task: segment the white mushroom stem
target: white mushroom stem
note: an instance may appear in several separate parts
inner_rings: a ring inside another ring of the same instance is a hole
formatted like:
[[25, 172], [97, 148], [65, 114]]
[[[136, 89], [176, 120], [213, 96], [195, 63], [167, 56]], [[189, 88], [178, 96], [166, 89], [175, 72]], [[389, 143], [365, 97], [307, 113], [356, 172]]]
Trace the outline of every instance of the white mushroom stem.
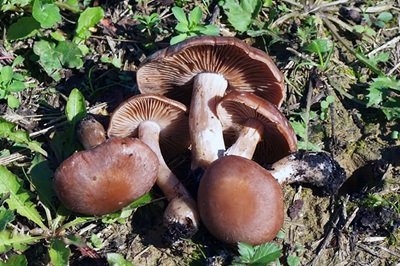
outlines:
[[261, 140], [264, 129], [264, 127], [262, 123], [256, 119], [248, 119], [241, 130], [237, 139], [235, 143], [226, 151], [225, 155], [235, 155], [243, 157], [251, 160], [254, 154], [257, 145]]
[[227, 82], [222, 75], [213, 73], [200, 73], [194, 78], [193, 91], [189, 116], [189, 124], [192, 143], [192, 171], [200, 167], [204, 169], [210, 164], [221, 156], [225, 150], [222, 130], [222, 126], [216, 115], [216, 106], [218, 102], [224, 94], [227, 88]]
[[195, 202], [192, 198], [187, 190], [172, 172], [167, 165], [162, 155], [159, 144], [160, 127], [156, 122], [150, 121], [145, 121], [139, 124], [138, 133], [139, 139], [143, 141], [146, 144], [154, 151], [158, 158], [160, 163], [158, 175], [156, 183], [170, 202], [164, 214], [164, 219], [167, 225], [178, 224], [190, 227], [189, 230], [194, 234], [197, 230], [199, 223], [199, 216]]

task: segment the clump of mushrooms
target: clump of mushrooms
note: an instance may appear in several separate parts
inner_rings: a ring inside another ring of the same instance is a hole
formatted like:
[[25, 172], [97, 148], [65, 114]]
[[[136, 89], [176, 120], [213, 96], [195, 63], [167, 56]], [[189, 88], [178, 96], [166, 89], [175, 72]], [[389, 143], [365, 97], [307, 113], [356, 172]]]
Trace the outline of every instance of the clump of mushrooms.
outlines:
[[170, 169], [164, 159], [164, 154], [176, 154], [189, 146], [188, 121], [186, 106], [178, 102], [159, 95], [146, 94], [132, 97], [124, 102], [113, 112], [108, 129], [108, 135], [111, 137], [123, 137], [136, 136], [150, 147], [156, 154], [160, 163], [157, 179], [156, 183], [170, 202], [164, 214], [164, 222], [169, 230], [175, 232], [179, 232], [180, 236], [187, 237], [191, 236], [198, 230], [199, 219], [196, 204], [186, 189], [181, 183]]
[[79, 130], [78, 135], [84, 145], [88, 150], [77, 152], [62, 162], [55, 172], [54, 181], [54, 187], [57, 195], [61, 202], [69, 209], [75, 212], [88, 215], [101, 215], [113, 212], [119, 210], [146, 193], [152, 188], [156, 180], [159, 167], [159, 163], [156, 155], [148, 146], [138, 139], [126, 138], [116, 138], [105, 140], [105, 134], [104, 129], [101, 124], [90, 118], [83, 120]]

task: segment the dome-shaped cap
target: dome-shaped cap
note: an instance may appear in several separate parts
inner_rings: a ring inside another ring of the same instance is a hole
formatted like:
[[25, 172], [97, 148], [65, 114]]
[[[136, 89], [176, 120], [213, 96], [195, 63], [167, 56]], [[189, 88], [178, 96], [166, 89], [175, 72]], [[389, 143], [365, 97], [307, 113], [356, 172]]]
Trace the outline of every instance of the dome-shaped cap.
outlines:
[[198, 203], [200, 215], [203, 222], [207, 228], [214, 236], [222, 241], [229, 243], [243, 242], [251, 244], [258, 244], [270, 241], [274, 238], [282, 226], [284, 218], [283, 195], [280, 185], [268, 171], [253, 161], [237, 156], [225, 156], [213, 162], [206, 171], [200, 182], [198, 194]]
[[155, 53], [146, 59], [139, 68], [137, 72], [137, 81], [139, 89], [142, 93], [153, 93], [168, 96], [166, 97], [174, 99], [189, 105], [192, 91], [192, 78], [200, 73], [214, 73], [221, 74], [228, 82], [228, 91], [232, 89], [251, 92], [256, 94], [278, 106], [280, 106], [285, 96], [284, 79], [282, 74], [271, 59], [265, 52], [250, 46], [244, 42], [234, 37], [208, 36], [201, 36], [188, 39], [175, 45], [166, 48]]
[[155, 183], [157, 176], [159, 164], [158, 159], [155, 154], [148, 146], [138, 139], [128, 138], [112, 138], [92, 149], [75, 153], [64, 161], [58, 168], [55, 173], [54, 182], [55, 191], [61, 202], [69, 209], [75, 212], [90, 215], [102, 215], [116, 211], [124, 207], [149, 191]]

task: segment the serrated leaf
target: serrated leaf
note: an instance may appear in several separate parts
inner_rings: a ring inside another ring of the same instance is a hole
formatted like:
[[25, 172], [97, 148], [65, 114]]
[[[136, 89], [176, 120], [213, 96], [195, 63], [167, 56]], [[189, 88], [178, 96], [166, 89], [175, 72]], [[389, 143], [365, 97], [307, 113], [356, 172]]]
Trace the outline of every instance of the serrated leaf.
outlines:
[[246, 262], [250, 262], [250, 261], [253, 256], [255, 251], [252, 245], [245, 243], [239, 242], [238, 245], [238, 252], [240, 256], [241, 261]]
[[29, 235], [17, 233], [17, 232], [13, 233], [13, 232], [6, 230], [2, 230], [4, 231], [0, 231], [0, 253], [3, 253], [8, 251], [12, 249], [20, 251], [24, 251], [27, 247], [27, 245], [32, 244], [39, 240], [44, 238], [42, 236], [38, 236], [34, 237]]
[[240, 32], [244, 32], [249, 29], [249, 27], [253, 21], [253, 19], [257, 16], [260, 11], [262, 4], [262, 0], [240, 0], [240, 2], [237, 0], [226, 0], [223, 6], [223, 8], [227, 16], [230, 23], [236, 30]]
[[39, 153], [45, 156], [47, 156], [47, 152], [41, 148], [41, 146], [39, 142], [31, 140], [27, 132], [22, 130], [16, 130], [16, 125], [2, 118], [0, 118], [0, 138], [6, 138], [17, 143], [27, 145], [27, 147], [31, 150]]
[[254, 247], [255, 251], [253, 256], [251, 260], [252, 263], [257, 264], [263, 265], [267, 265], [272, 262], [273, 262], [278, 259], [281, 255], [281, 249], [277, 244], [273, 243], [266, 243]]
[[189, 23], [186, 17], [186, 15], [183, 10], [182, 8], [178, 7], [174, 7], [171, 9], [173, 14], [178, 21], [184, 24], [189, 25]]
[[68, 100], [66, 106], [66, 116], [68, 121], [73, 123], [74, 124], [76, 123], [83, 118], [86, 114], [86, 106], [85, 99], [81, 92], [78, 89], [74, 88], [71, 92], [68, 98]]
[[121, 255], [117, 253], [108, 253], [107, 256], [107, 261], [110, 265], [111, 266], [133, 266], [133, 263], [132, 263], [127, 260]]
[[7, 204], [10, 210], [15, 210], [19, 214], [27, 218], [35, 223], [44, 230], [48, 229], [47, 228], [42, 221], [42, 217], [37, 210], [35, 204], [30, 200], [30, 196], [27, 190], [22, 187], [22, 182], [11, 172], [4, 166], [0, 166], [0, 193], [10, 193], [9, 198], [5, 201]]
[[3, 208], [5, 207], [0, 207], [0, 231], [4, 230], [6, 227], [6, 226], [8, 223], [13, 221], [15, 217], [13, 211]]
[[49, 255], [51, 264], [54, 265], [60, 266], [69, 265], [69, 259], [71, 252], [70, 250], [61, 239], [53, 239], [51, 242], [49, 250]]
[[32, 36], [37, 33], [40, 28], [40, 24], [32, 17], [20, 17], [15, 23], [11, 24], [7, 31], [7, 39], [11, 41], [13, 40], [17, 40], [27, 38]]
[[100, 7], [90, 7], [85, 9], [80, 15], [77, 26], [76, 31], [77, 36], [82, 39], [87, 39], [91, 34], [89, 30], [89, 28], [94, 27], [104, 16], [104, 12], [102, 8]]
[[367, 107], [375, 106], [379, 106], [383, 99], [383, 94], [381, 90], [381, 89], [375, 87], [371, 87], [368, 89], [369, 93], [367, 95], [368, 100]]
[[59, 60], [61, 61], [62, 65], [72, 68], [80, 68], [83, 66], [82, 53], [78, 46], [74, 43], [67, 41], [62, 41], [57, 45], [56, 50], [60, 55]]
[[6, 262], [1, 262], [0, 260], [0, 266], [27, 266], [28, 264], [26, 257], [23, 255], [14, 255], [10, 257]]
[[61, 16], [60, 11], [57, 5], [51, 1], [45, 0], [34, 0], [33, 6], [32, 9], [32, 14], [35, 19], [39, 22], [42, 28], [50, 28], [61, 22]]

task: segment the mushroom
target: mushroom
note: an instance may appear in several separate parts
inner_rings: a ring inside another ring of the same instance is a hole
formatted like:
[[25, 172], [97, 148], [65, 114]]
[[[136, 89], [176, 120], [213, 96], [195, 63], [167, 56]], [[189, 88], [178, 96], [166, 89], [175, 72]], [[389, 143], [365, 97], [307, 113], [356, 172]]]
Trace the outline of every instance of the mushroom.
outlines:
[[251, 93], [232, 91], [223, 97], [217, 106], [217, 111], [218, 117], [225, 131], [226, 139], [232, 139], [238, 134], [236, 142], [226, 151], [225, 155], [235, 155], [244, 157], [248, 159], [252, 159], [254, 155], [256, 161], [262, 165], [268, 165], [271, 174], [277, 179], [280, 184], [285, 184], [300, 183], [312, 185], [321, 188], [324, 193], [332, 194], [336, 193], [346, 177], [344, 171], [334, 159], [325, 152], [306, 152], [302, 151], [296, 152], [297, 148], [297, 143], [296, 136], [288, 121], [274, 105], [263, 99]]
[[[150, 147], [156, 154], [160, 163], [160, 166], [156, 183], [160, 188], [170, 202], [164, 214], [164, 221], [169, 230], [180, 232], [182, 236], [187, 237], [191, 236], [197, 231], [199, 220], [196, 204], [186, 189], [171, 171], [165, 162], [163, 154], [175, 154], [183, 149], [187, 149], [189, 145], [188, 120], [186, 105], [159, 95], [146, 94], [134, 96], [124, 102], [113, 112], [108, 130], [108, 137], [116, 137], [136, 136]], [[160, 145], [163, 150], [161, 152]]]
[[156, 181], [159, 163], [155, 154], [148, 146], [138, 139], [124, 138], [114, 138], [108, 140], [92, 149], [75, 153], [60, 164], [54, 175], [54, 187], [57, 195], [61, 202], [69, 209], [75, 212], [88, 215], [102, 215], [116, 211], [124, 207], [150, 190]]
[[255, 245], [270, 241], [274, 238], [282, 226], [284, 219], [284, 214], [283, 193], [280, 185], [268, 171], [255, 162], [239, 156], [232, 155], [220, 158], [213, 162], [207, 169], [200, 182], [198, 194], [198, 206], [200, 215], [203, 223], [212, 235], [224, 242], [229, 243], [243, 242]]
[[191, 98], [189, 117], [189, 125], [192, 144], [192, 170], [199, 168], [204, 169], [221, 155], [225, 149], [221, 125], [216, 116], [215, 108], [217, 103], [227, 90], [251, 91], [279, 107], [285, 95], [285, 90], [283, 84], [283, 76], [267, 54], [262, 51], [252, 47], [240, 40], [232, 37], [202, 36], [192, 38], [159, 51], [149, 57], [139, 68], [137, 72], [137, 79], [139, 90], [143, 93], [154, 93], [164, 95], [170, 98], [189, 104]]
[[77, 135], [79, 140], [82, 144], [85, 149], [88, 150], [97, 146], [106, 141], [106, 133], [104, 127], [97, 121], [93, 115], [88, 114], [88, 115], [83, 118], [79, 123], [77, 129]]
[[223, 127], [225, 134], [229, 140], [234, 136], [238, 135], [236, 142], [226, 151], [226, 155], [236, 155], [252, 159], [255, 152], [257, 160], [260, 164], [267, 163], [272, 163], [280, 159], [297, 150], [297, 141], [296, 136], [290, 124], [284, 115], [278, 109], [275, 105], [251, 93], [245, 92], [232, 91], [223, 97], [217, 106], [217, 115]]

